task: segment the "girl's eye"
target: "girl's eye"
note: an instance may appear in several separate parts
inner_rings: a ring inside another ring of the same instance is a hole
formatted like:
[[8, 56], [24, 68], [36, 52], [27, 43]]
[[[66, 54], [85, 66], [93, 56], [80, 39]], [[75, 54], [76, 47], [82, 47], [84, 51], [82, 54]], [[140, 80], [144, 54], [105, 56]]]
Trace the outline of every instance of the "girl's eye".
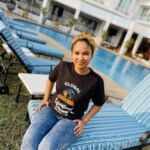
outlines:
[[85, 53], [82, 55], [89, 55], [89, 53]]
[[80, 53], [78, 52], [74, 52], [74, 54], [78, 55]]

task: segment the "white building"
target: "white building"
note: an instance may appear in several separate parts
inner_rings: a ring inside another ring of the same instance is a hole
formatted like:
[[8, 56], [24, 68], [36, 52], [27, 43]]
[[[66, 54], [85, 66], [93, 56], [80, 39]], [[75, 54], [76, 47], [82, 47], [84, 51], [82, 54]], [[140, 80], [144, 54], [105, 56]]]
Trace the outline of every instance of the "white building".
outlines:
[[[42, 10], [40, 13], [41, 8], [48, 8], [50, 12], [46, 14], [47, 18], [45, 25], [52, 25], [57, 22], [59, 22], [59, 26], [62, 31], [67, 31], [69, 27], [69, 21], [73, 18], [77, 19], [77, 23], [75, 25], [72, 29], [71, 33], [76, 34], [80, 32], [86, 32], [92, 34], [96, 39], [98, 45], [100, 45], [104, 39], [102, 39], [102, 33], [107, 33], [107, 37], [103, 43], [115, 48], [118, 48], [120, 54], [125, 54], [127, 50], [125, 46], [127, 41], [132, 38], [135, 42], [132, 48], [132, 56], [135, 56], [136, 52], [142, 50], [146, 53], [150, 47], [150, 0], [62, 0], [33, 0], [30, 4], [30, 11], [33, 13], [29, 13], [28, 17], [41, 23], [43, 19], [44, 15], [43, 16]], [[13, 11], [19, 14], [24, 14], [22, 9], [27, 7], [27, 0], [20, 0], [18, 7]]]

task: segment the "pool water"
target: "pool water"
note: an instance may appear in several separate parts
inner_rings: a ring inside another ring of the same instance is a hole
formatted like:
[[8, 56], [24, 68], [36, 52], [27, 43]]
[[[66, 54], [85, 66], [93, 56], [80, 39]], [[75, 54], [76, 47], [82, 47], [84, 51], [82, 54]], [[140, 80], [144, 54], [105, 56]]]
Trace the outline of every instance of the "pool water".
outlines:
[[[131, 91], [146, 75], [150, 73], [150, 69], [145, 68], [139, 65], [133, 63], [120, 57], [113, 54], [114, 53], [109, 52], [104, 49], [100, 48], [97, 48], [97, 49], [92, 60], [90, 65], [94, 68], [108, 76], [114, 81], [122, 87], [129, 91]], [[23, 20], [18, 19], [14, 19], [17, 21], [21, 23], [26, 24], [26, 26], [32, 29], [42, 33], [52, 38], [70, 50], [71, 41], [72, 37], [69, 35], [53, 30], [53, 29], [42, 26], [28, 22]]]

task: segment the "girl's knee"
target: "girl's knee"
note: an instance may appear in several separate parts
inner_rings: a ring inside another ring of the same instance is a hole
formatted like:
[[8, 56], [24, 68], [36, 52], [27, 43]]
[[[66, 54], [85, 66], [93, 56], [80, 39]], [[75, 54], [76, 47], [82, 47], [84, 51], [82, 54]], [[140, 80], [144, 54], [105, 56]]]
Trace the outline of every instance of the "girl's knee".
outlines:
[[21, 150], [37, 150], [38, 144], [36, 144], [36, 142], [30, 137], [32, 136], [27, 136], [25, 135], [22, 141], [21, 148]]

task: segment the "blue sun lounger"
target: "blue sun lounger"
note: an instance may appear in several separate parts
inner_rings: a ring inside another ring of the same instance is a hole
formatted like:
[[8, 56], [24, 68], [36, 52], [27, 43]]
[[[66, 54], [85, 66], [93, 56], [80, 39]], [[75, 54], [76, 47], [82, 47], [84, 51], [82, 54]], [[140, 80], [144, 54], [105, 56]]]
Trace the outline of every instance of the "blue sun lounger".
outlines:
[[0, 11], [0, 20], [2, 20], [2, 21], [9, 29], [13, 29], [13, 32], [19, 36], [20, 38], [29, 40], [43, 44], [46, 44], [46, 41], [40, 38], [33, 34], [37, 34], [36, 33], [29, 29], [26, 29], [23, 27], [15, 25], [11, 26], [7, 18], [1, 10]]
[[49, 74], [52, 70], [58, 63], [58, 61], [52, 61], [38, 58], [25, 55], [25, 54], [17, 42], [16, 42], [11, 33], [0, 20], [0, 34], [4, 41], [6, 41], [6, 42], [11, 49], [15, 55], [19, 60], [24, 67], [27, 71], [28, 72], [34, 73]]
[[[7, 16], [5, 16], [7, 20], [8, 21], [10, 26], [17, 26], [21, 27], [26, 28], [26, 25], [23, 24], [14, 20], [13, 20]], [[35, 33], [36, 35], [36, 32]]]
[[13, 23], [9, 20], [8, 19], [4, 14], [4, 13], [0, 8], [0, 20], [2, 20], [5, 24], [6, 26], [10, 28], [10, 27], [13, 28], [14, 31], [20, 31], [32, 34], [36, 35], [37, 33], [35, 31], [28, 29], [27, 28], [22, 26], [17, 23]]
[[21, 47], [25, 47], [29, 48], [31, 52], [36, 53], [34, 54], [44, 55], [57, 58], [62, 60], [63, 56], [64, 58], [64, 53], [53, 47], [49, 45], [45, 45], [37, 43], [22, 39], [16, 39], [16, 41]]
[[[105, 103], [101, 111], [96, 114], [89, 122], [86, 126], [84, 130], [84, 132], [81, 137], [76, 140], [72, 145], [67, 148], [67, 150], [119, 150], [133, 148], [133, 147], [136, 149], [141, 148], [146, 144], [150, 144], [150, 139], [148, 140], [150, 136], [150, 74], [148, 74], [143, 81], [140, 82], [136, 88], [132, 90], [129, 94], [123, 101], [120, 105], [116, 105], [109, 103]], [[28, 104], [28, 112], [30, 121], [32, 122], [32, 117], [35, 113], [35, 109], [40, 102], [42, 101], [40, 100], [30, 100]], [[141, 137], [143, 138], [143, 141], [140, 141]], [[143, 134], [146, 136], [142, 136]]]
[[19, 38], [31, 41], [36, 42], [42, 44], [46, 44], [46, 41], [37, 36], [36, 36], [32, 34], [18, 31], [14, 31], [15, 34], [19, 36]]

